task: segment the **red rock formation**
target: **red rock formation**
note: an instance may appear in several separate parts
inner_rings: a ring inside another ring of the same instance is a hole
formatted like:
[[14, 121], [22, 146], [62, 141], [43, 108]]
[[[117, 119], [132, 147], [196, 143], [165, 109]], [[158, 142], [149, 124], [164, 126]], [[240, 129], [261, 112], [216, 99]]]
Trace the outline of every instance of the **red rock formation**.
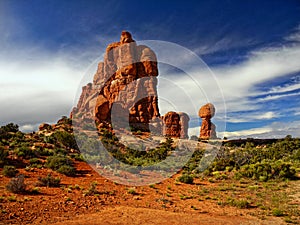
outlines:
[[163, 135], [168, 137], [172, 137], [185, 139], [188, 138], [188, 127], [189, 117], [186, 113], [180, 112], [181, 113], [171, 112], [173, 111], [166, 113], [163, 118]]
[[119, 41], [108, 45], [104, 58], [104, 62], [99, 62], [96, 74], [94, 76], [93, 83], [83, 87], [81, 95], [76, 108], [73, 111], [73, 117], [88, 121], [90, 119], [95, 120], [99, 127], [111, 127], [112, 117], [117, 119], [113, 122], [121, 123], [116, 125], [126, 127], [126, 123], [135, 130], [149, 131], [149, 122], [154, 119], [160, 116], [158, 107], [157, 92], [157, 80], [158, 72], [156, 55], [151, 49], [146, 46], [136, 44], [129, 32], [123, 31]]
[[215, 108], [213, 104], [209, 103], [200, 108], [199, 111], [198, 115], [202, 118], [202, 123], [200, 131], [200, 138], [203, 139], [215, 139], [217, 138], [216, 133], [216, 129], [215, 125], [211, 122], [211, 118], [215, 115]]
[[188, 114], [187, 114], [183, 112], [179, 112], [180, 120], [181, 129], [180, 134], [180, 138], [184, 139], [188, 139], [188, 134], [189, 122], [190, 118], [189, 118]]
[[172, 112], [167, 112], [163, 117], [163, 135], [169, 137], [174, 137], [179, 138], [180, 136], [181, 128], [180, 121], [180, 117], [178, 113], [174, 112], [170, 111]]

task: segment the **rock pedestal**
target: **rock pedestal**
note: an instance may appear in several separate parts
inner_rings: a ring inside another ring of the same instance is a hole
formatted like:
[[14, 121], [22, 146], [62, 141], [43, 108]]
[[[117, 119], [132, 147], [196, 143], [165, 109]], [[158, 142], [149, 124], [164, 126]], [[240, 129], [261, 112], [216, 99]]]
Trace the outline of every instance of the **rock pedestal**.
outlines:
[[199, 110], [199, 114], [198, 112], [199, 118], [200, 116], [202, 120], [202, 124], [200, 130], [200, 138], [203, 139], [215, 139], [217, 138], [216, 133], [216, 129], [215, 125], [211, 122], [211, 118], [215, 115], [215, 108], [213, 104], [209, 103], [205, 105], [203, 105]]

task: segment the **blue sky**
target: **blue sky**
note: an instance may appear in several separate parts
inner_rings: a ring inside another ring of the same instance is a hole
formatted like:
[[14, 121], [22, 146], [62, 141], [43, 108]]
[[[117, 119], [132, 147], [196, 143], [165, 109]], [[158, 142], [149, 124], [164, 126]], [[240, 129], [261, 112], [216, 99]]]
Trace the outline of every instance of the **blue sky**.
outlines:
[[[223, 93], [226, 107], [226, 114], [220, 96], [215, 96], [214, 89], [216, 85], [204, 79], [205, 85], [211, 88], [211, 92], [207, 93], [219, 112], [213, 120], [220, 128], [226, 115], [226, 130], [219, 128], [219, 136], [238, 137], [279, 137], [287, 135], [300, 136], [300, 96], [300, 0], [246, 1], [233, 0], [215, 1], [83, 1], [0, 0], [0, 65], [1, 93], [0, 97], [1, 111], [0, 117], [1, 125], [13, 121], [19, 124], [23, 130], [33, 130], [40, 122], [55, 122], [60, 116], [68, 114], [73, 105], [80, 81], [85, 74], [95, 72], [93, 62], [102, 56], [108, 43], [118, 41], [121, 30], [131, 31], [135, 40], [159, 40], [176, 43], [196, 53], [209, 67], [218, 81], [219, 86]], [[178, 83], [185, 83], [180, 73], [170, 75], [162, 64], [160, 74], [164, 78], [178, 76]], [[192, 116], [191, 131], [198, 132], [198, 120], [195, 112]], [[162, 85], [161, 93], [168, 88]], [[189, 84], [185, 84], [184, 88], [189, 89]], [[199, 99], [199, 108], [202, 103]]]

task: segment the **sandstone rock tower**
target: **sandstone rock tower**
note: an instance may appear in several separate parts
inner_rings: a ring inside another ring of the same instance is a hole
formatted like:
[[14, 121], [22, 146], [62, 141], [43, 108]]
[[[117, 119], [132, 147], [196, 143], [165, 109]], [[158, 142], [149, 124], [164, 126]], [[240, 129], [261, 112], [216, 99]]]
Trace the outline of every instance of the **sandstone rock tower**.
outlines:
[[149, 47], [142, 45], [137, 45], [129, 32], [123, 31], [119, 41], [108, 45], [104, 57], [104, 61], [99, 63], [97, 71], [92, 82], [82, 88], [82, 92], [76, 108], [73, 109], [72, 116], [76, 115], [83, 122], [91, 122], [95, 121], [98, 128], [106, 127], [111, 128], [113, 115], [118, 126], [129, 124], [132, 130], [149, 131], [149, 123], [160, 117], [158, 106], [157, 91], [157, 80], [158, 72], [156, 55]]
[[73, 122], [84, 130], [89, 129], [93, 129], [107, 128], [113, 130], [120, 127], [126, 129], [130, 127], [132, 131], [137, 131], [150, 132], [155, 135], [163, 135], [167, 137], [188, 139], [188, 129], [189, 117], [186, 113], [180, 112], [168, 112], [161, 118], [158, 107], [157, 86], [157, 78], [158, 74], [157, 59], [155, 54], [149, 47], [142, 45], [137, 45], [129, 32], [123, 30], [119, 42], [109, 44], [106, 50], [103, 62], [99, 62], [97, 70], [93, 78], [93, 82], [83, 87], [78, 103], [71, 113], [70, 117], [73, 118]]
[[209, 103], [204, 105], [199, 109], [198, 115], [202, 118], [202, 123], [200, 131], [200, 138], [203, 139], [215, 139], [217, 138], [215, 129], [216, 129], [215, 125], [211, 122], [211, 118], [215, 115], [215, 108], [213, 104]]
[[177, 113], [178, 112], [169, 111], [171, 112], [167, 112], [163, 117], [163, 135], [169, 137], [179, 138], [186, 139], [188, 138], [188, 128], [189, 116], [185, 113], [181, 112]]

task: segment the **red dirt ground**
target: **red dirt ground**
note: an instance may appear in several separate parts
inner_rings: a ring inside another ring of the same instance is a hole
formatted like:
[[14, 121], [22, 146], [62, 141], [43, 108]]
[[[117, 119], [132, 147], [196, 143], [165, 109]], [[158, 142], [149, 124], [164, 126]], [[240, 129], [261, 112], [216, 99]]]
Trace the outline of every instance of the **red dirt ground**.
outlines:
[[[66, 225], [81, 224], [173, 224], [244, 224], [285, 224], [281, 218], [271, 217], [261, 220], [256, 217], [252, 216], [256, 209], [240, 209], [228, 206], [219, 206], [215, 202], [207, 201], [200, 201], [196, 198], [181, 200], [180, 195], [194, 192], [215, 184], [196, 179], [193, 185], [179, 183], [175, 182], [177, 175], [158, 184], [151, 186], [131, 187], [117, 184], [102, 177], [87, 164], [83, 162], [76, 162], [76, 167], [81, 175], [76, 177], [67, 177], [47, 169], [34, 169], [34, 171], [26, 171], [22, 169], [18, 170], [26, 176], [25, 182], [28, 186], [28, 189], [32, 189], [36, 183], [39, 176], [46, 176], [49, 172], [53, 176], [61, 178], [61, 187], [56, 188], [40, 187], [38, 194], [12, 194], [5, 189], [5, 185], [9, 182], [9, 178], [2, 176], [0, 178], [0, 195], [3, 196], [0, 202], [0, 224], [62, 224]], [[88, 189], [91, 183], [96, 181], [99, 194], [92, 196], [84, 196], [84, 191]], [[16, 201], [10, 201], [8, 197], [13, 195], [16, 196]], [[128, 189], [133, 189], [137, 193], [133, 194], [129, 193]], [[75, 184], [79, 185], [80, 189], [74, 189]]]

